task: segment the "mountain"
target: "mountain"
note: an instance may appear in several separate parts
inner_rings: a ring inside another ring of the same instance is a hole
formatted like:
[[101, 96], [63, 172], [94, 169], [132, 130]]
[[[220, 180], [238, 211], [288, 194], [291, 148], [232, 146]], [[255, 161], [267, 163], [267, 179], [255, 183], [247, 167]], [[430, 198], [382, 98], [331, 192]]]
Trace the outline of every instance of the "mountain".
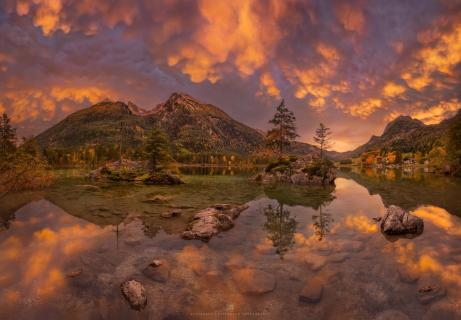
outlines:
[[120, 139], [120, 131], [121, 123], [123, 123], [124, 142], [130, 145], [137, 145], [141, 143], [145, 131], [149, 126], [153, 125], [153, 121], [149, 117], [141, 116], [133, 111], [133, 108], [122, 102], [103, 101], [88, 108], [83, 109], [70, 115], [54, 126], [48, 129], [36, 137], [37, 141], [42, 148], [65, 149], [80, 147], [86, 145], [115, 145], [119, 143]]
[[455, 116], [449, 119], [445, 120], [438, 124], [432, 125], [426, 125], [420, 121], [407, 116], [400, 116], [387, 124], [381, 136], [372, 136], [368, 142], [351, 151], [345, 152], [339, 155], [339, 158], [357, 157], [365, 152], [384, 149], [405, 152], [410, 152], [417, 151], [428, 152], [435, 146], [444, 144], [449, 125], [455, 121], [461, 121], [461, 109]]
[[243, 124], [235, 120], [219, 108], [213, 105], [201, 102], [186, 94], [177, 93], [173, 93], [167, 101], [156, 106], [150, 113], [148, 117], [158, 121], [170, 137], [172, 141], [179, 143], [190, 151], [195, 152], [211, 151], [216, 152], [230, 152], [242, 154], [247, 154], [263, 144], [264, 137], [262, 133]]
[[[252, 128], [232, 118], [218, 107], [210, 104], [201, 102], [185, 93], [173, 93], [166, 101], [156, 106], [151, 110], [145, 110], [130, 102], [126, 103], [122, 102], [103, 101], [92, 106], [73, 113], [57, 124], [35, 137], [42, 148], [59, 149], [75, 149], [91, 145], [102, 146], [115, 150], [120, 141], [121, 133], [125, 148], [134, 148], [140, 145], [152, 126], [159, 124], [165, 131], [176, 149], [183, 150], [194, 153], [205, 152], [216, 153], [248, 154], [254, 151], [264, 148], [264, 132]], [[291, 153], [300, 154], [318, 150], [311, 145], [295, 141], [291, 149]]]

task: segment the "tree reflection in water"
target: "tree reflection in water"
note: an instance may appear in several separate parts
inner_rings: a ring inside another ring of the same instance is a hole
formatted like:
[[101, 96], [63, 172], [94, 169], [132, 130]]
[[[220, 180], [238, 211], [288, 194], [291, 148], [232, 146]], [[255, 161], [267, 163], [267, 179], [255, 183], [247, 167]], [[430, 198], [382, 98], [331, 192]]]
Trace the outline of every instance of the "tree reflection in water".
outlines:
[[314, 227], [314, 233], [318, 240], [318, 241], [322, 241], [325, 237], [330, 231], [330, 223], [334, 221], [332, 218], [330, 213], [324, 211], [324, 205], [320, 205], [318, 210], [318, 214], [311, 216], [314, 221], [313, 225]]
[[283, 259], [284, 254], [294, 245], [294, 235], [297, 224], [296, 218], [292, 217], [289, 210], [285, 209], [282, 203], [278, 202], [278, 204], [275, 208], [272, 204], [270, 204], [264, 208], [264, 214], [266, 217], [266, 223], [264, 224], [264, 228], [268, 235], [267, 238], [271, 241], [276, 249], [276, 253]]

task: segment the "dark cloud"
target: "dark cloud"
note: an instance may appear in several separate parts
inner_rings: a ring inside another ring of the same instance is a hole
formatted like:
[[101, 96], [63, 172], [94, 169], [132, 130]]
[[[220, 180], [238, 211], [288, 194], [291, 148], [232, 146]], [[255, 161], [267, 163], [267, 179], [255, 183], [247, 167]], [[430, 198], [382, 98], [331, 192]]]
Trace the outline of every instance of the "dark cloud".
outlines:
[[103, 1], [81, 0], [4, 0], [0, 5], [0, 110], [10, 112], [23, 135], [35, 134], [72, 112], [105, 98], [130, 100], [145, 108], [150, 108], [165, 99], [174, 91], [185, 91], [202, 100], [218, 105], [232, 116], [250, 125], [264, 130], [275, 106], [283, 96], [297, 115], [299, 131], [305, 141], [310, 141], [315, 126], [321, 121], [327, 122], [336, 134], [337, 149], [346, 150], [366, 141], [371, 134], [379, 134], [387, 121], [401, 114], [409, 114], [428, 123], [433, 123], [451, 115], [460, 106], [461, 38], [461, 3], [455, 0], [365, 1], [238, 0], [232, 1], [200, 0], [196, 1], [174, 0]]

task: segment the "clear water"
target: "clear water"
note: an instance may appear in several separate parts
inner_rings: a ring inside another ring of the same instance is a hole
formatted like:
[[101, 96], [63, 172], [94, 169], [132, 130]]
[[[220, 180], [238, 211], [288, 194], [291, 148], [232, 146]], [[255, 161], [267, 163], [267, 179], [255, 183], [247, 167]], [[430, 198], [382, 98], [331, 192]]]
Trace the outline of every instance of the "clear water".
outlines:
[[[14, 194], [0, 200], [0, 319], [234, 319], [249, 318], [280, 319], [373, 319], [384, 315], [391, 310], [403, 312], [410, 319], [461, 319], [461, 181], [417, 172], [342, 171], [334, 188], [313, 188], [289, 186], [263, 187], [251, 181], [253, 170], [234, 171], [187, 171], [185, 186], [94, 185], [69, 173], [61, 173], [57, 183], [48, 190]], [[194, 212], [217, 203], [248, 203], [249, 207], [237, 220], [234, 228], [216, 236], [208, 243], [183, 240], [179, 237]], [[425, 229], [422, 235], [413, 239], [385, 239], [372, 219], [382, 215], [390, 204], [399, 205], [424, 219]], [[140, 312], [131, 309], [120, 292], [120, 283], [128, 279], [136, 279], [142, 282], [147, 291], [148, 305]], [[309, 279], [314, 279], [324, 287], [319, 302], [307, 303], [298, 301], [301, 291]], [[167, 271], [162, 282], [153, 281], [141, 272], [154, 258], [167, 261]], [[426, 286], [443, 288], [445, 294], [424, 305], [418, 298], [418, 290]], [[241, 288], [251, 285], [257, 288], [264, 287], [254, 275], [261, 272], [275, 282], [273, 289], [263, 293], [249, 293]], [[160, 214], [173, 208], [182, 208], [182, 217], [162, 220]], [[162, 201], [148, 201], [160, 195]]]

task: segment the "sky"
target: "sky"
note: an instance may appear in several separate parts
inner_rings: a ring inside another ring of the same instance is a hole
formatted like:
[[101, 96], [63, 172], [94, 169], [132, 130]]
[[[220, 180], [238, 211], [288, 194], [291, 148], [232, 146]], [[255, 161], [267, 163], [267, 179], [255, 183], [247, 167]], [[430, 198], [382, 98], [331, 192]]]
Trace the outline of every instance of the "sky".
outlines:
[[335, 151], [350, 150], [368, 141], [371, 135], [380, 135], [387, 122], [401, 115], [409, 115], [428, 124], [434, 124], [454, 114], [461, 106], [461, 0], [231, 0], [0, 0], [0, 112], [7, 112], [22, 136], [36, 135], [72, 113], [104, 99], [130, 101], [145, 109], [150, 109], [167, 99], [172, 92], [185, 92], [202, 101], [216, 105], [236, 119], [250, 126], [263, 130], [270, 128], [268, 122], [282, 98], [296, 116], [299, 140], [310, 143], [316, 127], [322, 122], [332, 129]]

